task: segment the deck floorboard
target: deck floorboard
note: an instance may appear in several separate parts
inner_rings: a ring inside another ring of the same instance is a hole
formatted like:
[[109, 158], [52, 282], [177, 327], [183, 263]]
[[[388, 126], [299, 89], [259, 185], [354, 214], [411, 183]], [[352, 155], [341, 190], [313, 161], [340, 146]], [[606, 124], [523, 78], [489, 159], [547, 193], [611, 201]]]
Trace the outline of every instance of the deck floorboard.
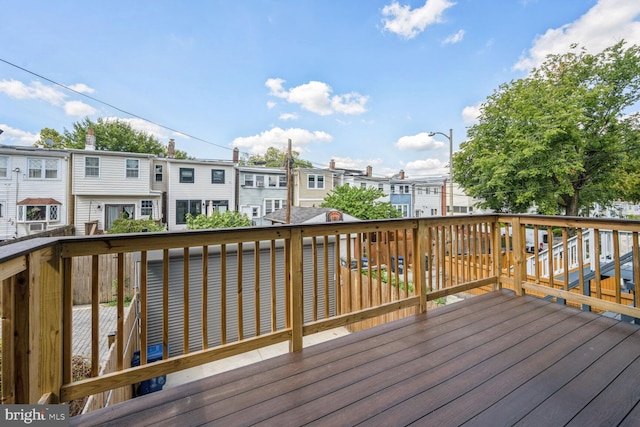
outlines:
[[573, 425], [633, 424], [640, 409], [637, 379], [640, 374], [640, 327], [531, 297], [518, 297], [507, 291], [498, 291], [350, 335], [257, 363], [152, 394], [71, 419], [71, 425], [178, 425], [183, 427], [201, 425], [314, 425], [325, 426], [366, 425]]

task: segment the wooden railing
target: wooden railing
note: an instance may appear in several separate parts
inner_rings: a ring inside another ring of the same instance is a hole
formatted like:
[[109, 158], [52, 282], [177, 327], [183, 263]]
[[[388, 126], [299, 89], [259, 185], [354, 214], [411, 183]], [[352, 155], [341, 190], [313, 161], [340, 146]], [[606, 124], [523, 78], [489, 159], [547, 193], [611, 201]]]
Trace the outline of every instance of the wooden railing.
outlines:
[[[0, 278], [2, 285], [2, 398], [4, 403], [35, 403], [46, 393], [49, 401], [66, 401], [115, 389], [287, 340], [291, 351], [301, 350], [303, 336], [414, 307], [418, 313], [427, 310], [427, 302], [455, 294], [497, 289], [506, 284], [521, 295], [528, 289], [581, 302], [585, 295], [558, 288], [556, 280], [547, 286], [540, 276], [526, 276], [524, 226], [557, 226], [570, 233], [572, 227], [603, 227], [603, 222], [544, 217], [476, 215], [472, 216], [333, 223], [182, 232], [49, 238], [19, 243], [12, 247], [0, 248]], [[92, 378], [72, 382], [71, 367], [73, 333], [80, 325], [72, 325], [73, 295], [77, 280], [74, 276], [74, 261], [91, 256], [92, 310], [92, 341]], [[100, 256], [109, 255], [117, 258], [117, 321], [115, 372], [99, 375]], [[135, 263], [135, 287], [138, 299], [140, 366], [129, 367], [125, 359], [124, 294], [121, 290], [131, 262]], [[591, 295], [588, 303], [594, 307], [620, 307], [619, 312], [636, 315], [636, 309], [625, 305], [623, 299], [609, 303]], [[637, 248], [638, 223], [620, 221], [609, 223], [612, 229], [631, 231]], [[162, 360], [146, 363], [148, 345], [162, 345]], [[504, 226], [517, 230], [503, 252], [499, 227]], [[340, 274], [347, 267], [353, 274]]]

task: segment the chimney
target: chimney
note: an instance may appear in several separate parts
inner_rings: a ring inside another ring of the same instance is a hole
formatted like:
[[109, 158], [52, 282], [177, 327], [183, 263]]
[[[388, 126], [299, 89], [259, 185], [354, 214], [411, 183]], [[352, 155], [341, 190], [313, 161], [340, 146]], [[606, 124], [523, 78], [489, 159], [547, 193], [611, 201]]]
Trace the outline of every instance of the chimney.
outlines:
[[404, 180], [405, 178], [405, 174], [404, 170], [400, 170], [399, 173], [399, 179]]
[[175, 143], [174, 139], [170, 139], [168, 146], [167, 155], [168, 158], [174, 158], [175, 152]]
[[232, 160], [234, 164], [238, 164], [239, 162], [239, 151], [238, 147], [235, 147], [233, 150], [233, 155]]
[[370, 165], [366, 167], [366, 176], [368, 177], [372, 177], [372, 165], [371, 167]]
[[85, 140], [85, 150], [91, 151], [95, 151], [95, 147], [96, 137], [94, 136], [94, 132], [93, 129], [89, 128]]
[[331, 159], [329, 165], [329, 169], [331, 170], [335, 170], [335, 160], [333, 159]]

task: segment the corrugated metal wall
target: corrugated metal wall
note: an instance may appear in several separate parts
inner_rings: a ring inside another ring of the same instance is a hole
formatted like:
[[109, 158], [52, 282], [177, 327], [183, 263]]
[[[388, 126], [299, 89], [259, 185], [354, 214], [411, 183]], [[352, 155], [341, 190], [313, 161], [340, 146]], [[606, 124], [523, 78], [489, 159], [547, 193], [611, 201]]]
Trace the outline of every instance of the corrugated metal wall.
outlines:
[[[169, 340], [171, 357], [183, 353], [183, 309], [184, 305], [183, 276], [183, 251], [170, 252], [169, 273]], [[191, 248], [189, 258], [189, 351], [202, 350], [202, 254], [200, 248]], [[219, 247], [211, 247], [208, 260], [208, 344], [210, 348], [221, 344], [221, 271]], [[162, 309], [163, 305], [162, 288], [163, 277], [161, 253], [156, 253], [156, 259], [148, 260], [148, 345], [162, 343]], [[244, 338], [256, 336], [255, 307], [254, 245], [245, 243], [242, 252], [242, 290], [243, 334]], [[318, 289], [317, 313], [319, 318], [323, 318], [325, 301], [324, 292], [324, 257], [319, 255], [317, 261], [317, 271], [313, 271], [312, 249], [310, 240], [304, 244], [304, 321], [313, 321], [313, 274], [317, 275]], [[238, 320], [237, 245], [227, 245], [226, 290], [226, 336], [227, 342], [238, 341]], [[268, 245], [260, 248], [260, 334], [271, 332], [271, 281], [270, 250]], [[278, 242], [275, 252], [276, 266], [276, 321], [278, 330], [285, 326], [284, 251], [282, 242]], [[334, 242], [328, 244], [329, 294], [330, 315], [335, 315], [335, 285]], [[319, 239], [317, 247], [317, 254], [323, 254], [323, 243]]]

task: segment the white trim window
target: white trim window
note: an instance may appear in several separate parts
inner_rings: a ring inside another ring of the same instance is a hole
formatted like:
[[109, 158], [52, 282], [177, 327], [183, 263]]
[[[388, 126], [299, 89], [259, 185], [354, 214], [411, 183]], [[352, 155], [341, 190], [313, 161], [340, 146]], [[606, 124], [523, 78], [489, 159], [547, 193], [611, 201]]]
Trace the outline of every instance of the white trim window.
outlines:
[[265, 199], [264, 202], [264, 209], [265, 215], [273, 212], [280, 209], [284, 208], [286, 204], [286, 199]]
[[252, 174], [246, 174], [245, 172], [244, 177], [243, 185], [250, 187], [253, 187], [254, 185], [254, 175]]
[[141, 217], [145, 219], [147, 218], [152, 219], [153, 209], [153, 201], [151, 200], [141, 200], [140, 213]]
[[325, 187], [325, 182], [324, 184], [325, 177], [324, 175], [309, 174], [307, 177], [308, 189], [324, 189]]
[[28, 158], [27, 161], [28, 175], [27, 173], [28, 179], [58, 179], [59, 175], [59, 159], [33, 158]]
[[126, 178], [139, 178], [140, 163], [140, 159], [125, 159], [125, 162]]
[[91, 157], [87, 156], [85, 159], [85, 177], [98, 178], [100, 177], [100, 157]]
[[10, 160], [8, 156], [0, 156], [0, 178], [9, 178], [10, 162]]
[[52, 205], [18, 205], [18, 222], [59, 222], [59, 205], [54, 204]]
[[401, 213], [402, 217], [409, 217], [409, 205], [407, 204], [393, 204], [393, 207]]

